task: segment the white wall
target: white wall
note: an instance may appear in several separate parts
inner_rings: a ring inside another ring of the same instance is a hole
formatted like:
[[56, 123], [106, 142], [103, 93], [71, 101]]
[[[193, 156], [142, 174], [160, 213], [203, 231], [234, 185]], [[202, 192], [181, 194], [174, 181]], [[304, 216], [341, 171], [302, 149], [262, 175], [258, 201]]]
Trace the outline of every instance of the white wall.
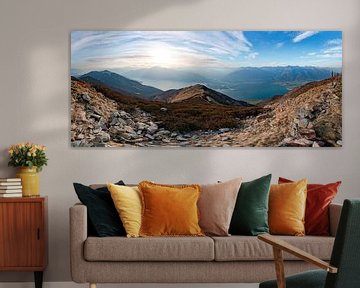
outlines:
[[[49, 196], [50, 263], [45, 276], [46, 281], [69, 281], [68, 208], [77, 200], [71, 184], [75, 181], [86, 183], [111, 181], [122, 179], [131, 184], [143, 179], [165, 182], [213, 182], [219, 179], [227, 179], [241, 175], [249, 179], [272, 172], [275, 180], [279, 175], [295, 178], [307, 177], [313, 182], [344, 181], [336, 201], [341, 201], [346, 197], [359, 197], [360, 177], [360, 138], [358, 124], [360, 120], [360, 80], [360, 1], [310, 0], [181, 0], [177, 1], [161, 0], [109, 0], [105, 1], [87, 0], [34, 0], [30, 1], [12, 0], [0, 0], [0, 176], [12, 176], [16, 170], [7, 167], [6, 148], [11, 144], [23, 141], [34, 141], [48, 146], [49, 164], [41, 174], [42, 187], [41, 194]], [[177, 149], [72, 149], [69, 144], [69, 31], [83, 29], [150, 30], [218, 30], [239, 29], [243, 30], [334, 29], [343, 31], [344, 64], [343, 81], [343, 148], [335, 149], [250, 148], [238, 149], [197, 149], [193, 148]], [[0, 282], [12, 280], [17, 281], [33, 280], [29, 273], [0, 273]]]

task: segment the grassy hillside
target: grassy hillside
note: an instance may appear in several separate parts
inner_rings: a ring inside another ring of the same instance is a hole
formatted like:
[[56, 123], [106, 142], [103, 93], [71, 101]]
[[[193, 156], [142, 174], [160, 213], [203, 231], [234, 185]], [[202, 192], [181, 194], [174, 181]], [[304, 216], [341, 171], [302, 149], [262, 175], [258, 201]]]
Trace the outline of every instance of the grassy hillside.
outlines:
[[264, 108], [252, 107], [244, 107], [204, 103], [195, 100], [184, 103], [166, 103], [154, 101], [149, 101], [124, 95], [101, 85], [94, 85], [94, 88], [105, 96], [118, 102], [119, 109], [124, 110], [130, 113], [139, 108], [144, 111], [152, 114], [159, 123], [160, 126], [171, 131], [188, 132], [198, 130], [214, 130], [226, 127], [229, 128], [239, 128], [240, 119], [244, 119], [249, 116], [255, 116], [264, 111]]

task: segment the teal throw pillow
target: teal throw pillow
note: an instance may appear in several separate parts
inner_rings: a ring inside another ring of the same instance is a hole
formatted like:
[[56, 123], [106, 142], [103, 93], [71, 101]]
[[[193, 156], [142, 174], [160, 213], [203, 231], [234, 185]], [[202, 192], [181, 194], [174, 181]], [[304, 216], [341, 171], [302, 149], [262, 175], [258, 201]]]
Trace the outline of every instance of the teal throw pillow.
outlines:
[[230, 225], [229, 233], [233, 235], [251, 235], [255, 236], [262, 233], [269, 233], [268, 220], [268, 203], [271, 178], [271, 174], [267, 175], [249, 182], [243, 182], [240, 187]]

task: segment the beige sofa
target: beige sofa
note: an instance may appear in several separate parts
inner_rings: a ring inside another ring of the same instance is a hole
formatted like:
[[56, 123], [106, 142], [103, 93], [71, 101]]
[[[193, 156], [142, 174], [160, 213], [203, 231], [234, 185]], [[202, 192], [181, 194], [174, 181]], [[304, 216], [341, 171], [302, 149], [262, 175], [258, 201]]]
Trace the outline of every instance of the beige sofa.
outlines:
[[[271, 246], [266, 244], [251, 236], [209, 237], [165, 237], [143, 238], [109, 237], [100, 238], [87, 236], [87, 207], [81, 204], [77, 204], [70, 208], [70, 225], [71, 273], [73, 281], [80, 283], [90, 283], [91, 288], [96, 287], [96, 283], [241, 283], [258, 282], [275, 278], [275, 273]], [[302, 237], [286, 236], [279, 236], [285, 240], [326, 261], [330, 259], [333, 243], [342, 206], [337, 204], [332, 204], [330, 208], [331, 237], [306, 236]], [[310, 264], [297, 260], [290, 255], [284, 254], [285, 264], [287, 274], [295, 273], [313, 268]]]

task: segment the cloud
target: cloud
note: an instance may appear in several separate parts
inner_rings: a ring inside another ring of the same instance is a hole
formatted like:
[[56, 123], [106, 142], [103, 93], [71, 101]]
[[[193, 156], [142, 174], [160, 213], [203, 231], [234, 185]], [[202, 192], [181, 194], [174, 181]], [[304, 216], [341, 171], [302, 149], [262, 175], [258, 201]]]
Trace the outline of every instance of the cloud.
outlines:
[[[195, 65], [212, 66], [216, 64], [220, 66], [228, 65], [232, 61], [240, 56], [249, 54], [255, 58], [257, 54], [251, 55], [252, 51], [252, 43], [247, 39], [242, 31], [94, 31], [76, 31], [71, 33], [71, 52], [72, 56], [71, 61], [73, 68], [83, 67], [96, 62], [100, 65], [103, 60], [103, 65], [112, 66], [116, 65], [121, 66], [127, 66], [131, 65], [142, 66], [150, 66], [155, 64], [151, 62], [151, 57], [146, 57], [152, 54], [159, 47], [166, 47], [171, 55], [173, 64], [177, 63], [181, 66]], [[90, 57], [95, 59], [89, 62]]]
[[338, 39], [332, 39], [327, 42], [327, 45], [331, 46], [334, 45], [342, 45], [342, 39], [340, 38], [336, 38]]
[[293, 38], [293, 42], [296, 43], [303, 41], [303, 40], [312, 36], [320, 32], [316, 31], [303, 31], [305, 32], [300, 32], [298, 35]]
[[339, 46], [335, 46], [324, 50], [322, 55], [321, 56], [321, 57], [330, 58], [341, 58], [342, 56], [342, 47], [341, 45]]
[[258, 52], [251, 52], [253, 53], [249, 53], [246, 57], [248, 59], [254, 60], [259, 54]]
[[276, 44], [275, 47], [277, 48], [281, 48], [284, 44], [284, 42], [280, 42]]
[[316, 62], [316, 58], [340, 58], [341, 60], [342, 56], [342, 46], [340, 45], [332, 47], [325, 49], [323, 49], [317, 52], [310, 52], [305, 55], [307, 56], [302, 56], [302, 58], [306, 58], [311, 59]]
[[342, 46], [336, 46], [334, 47], [329, 48], [325, 50], [324, 49], [324, 53], [329, 53], [327, 54], [342, 52]]

